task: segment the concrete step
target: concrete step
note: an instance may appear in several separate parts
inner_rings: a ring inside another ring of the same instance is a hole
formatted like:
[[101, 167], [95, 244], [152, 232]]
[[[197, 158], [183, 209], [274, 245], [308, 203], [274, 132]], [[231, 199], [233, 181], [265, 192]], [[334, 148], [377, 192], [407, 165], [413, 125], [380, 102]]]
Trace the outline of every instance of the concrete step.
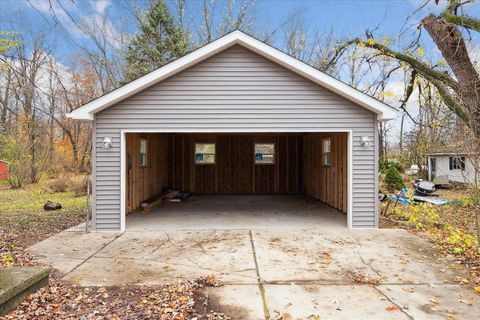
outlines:
[[47, 285], [51, 268], [49, 267], [37, 267], [14, 267], [0, 271], [0, 316], [3, 316], [12, 310], [25, 299], [25, 297], [42, 287]]

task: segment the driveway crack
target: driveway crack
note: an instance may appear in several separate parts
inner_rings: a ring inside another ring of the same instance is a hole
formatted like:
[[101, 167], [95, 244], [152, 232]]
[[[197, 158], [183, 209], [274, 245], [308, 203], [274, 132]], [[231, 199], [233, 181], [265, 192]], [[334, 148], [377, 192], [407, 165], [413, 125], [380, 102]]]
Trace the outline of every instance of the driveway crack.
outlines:
[[255, 247], [253, 238], [253, 234], [251, 230], [249, 230], [249, 233], [252, 250], [253, 259], [254, 261], [255, 267], [259, 289], [261, 296], [265, 320], [270, 320], [270, 316], [268, 306], [266, 300], [265, 293], [265, 289], [262, 281], [260, 275], [258, 264]]
[[394, 305], [411, 320], [415, 320], [415, 318], [406, 311], [399, 305], [395, 302], [383, 292], [376, 286], [373, 286], [373, 288], [383, 296], [391, 303]]

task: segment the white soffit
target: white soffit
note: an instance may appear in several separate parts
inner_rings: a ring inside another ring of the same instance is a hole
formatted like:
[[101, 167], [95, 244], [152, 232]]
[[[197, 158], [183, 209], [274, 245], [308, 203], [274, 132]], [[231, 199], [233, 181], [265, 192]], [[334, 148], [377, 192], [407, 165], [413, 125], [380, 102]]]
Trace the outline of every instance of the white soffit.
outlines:
[[356, 103], [378, 115], [377, 119], [381, 121], [395, 119], [397, 116], [398, 111], [394, 108], [306, 64], [286, 54], [281, 51], [254, 38], [242, 32], [237, 30], [222, 37], [170, 63], [100, 97], [67, 114], [67, 117], [82, 120], [94, 120], [94, 114], [139, 92], [212, 56], [234, 45], [238, 44], [290, 70], [351, 101]]

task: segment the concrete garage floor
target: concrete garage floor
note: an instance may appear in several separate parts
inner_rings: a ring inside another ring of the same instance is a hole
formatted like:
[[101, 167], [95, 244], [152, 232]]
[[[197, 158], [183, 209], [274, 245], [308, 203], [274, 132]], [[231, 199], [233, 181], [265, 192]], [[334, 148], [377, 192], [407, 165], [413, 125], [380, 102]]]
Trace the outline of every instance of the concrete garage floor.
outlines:
[[[29, 249], [41, 263], [51, 265], [67, 281], [83, 286], [136, 285], [156, 285], [180, 279], [190, 279], [200, 276], [214, 274], [226, 285], [216, 288], [205, 288], [209, 303], [208, 308], [227, 313], [235, 319], [273, 319], [288, 312], [295, 320], [316, 316], [326, 319], [477, 319], [480, 312], [480, 296], [475, 294], [472, 287], [459, 285], [458, 277], [464, 276], [464, 269], [436, 252], [429, 243], [402, 230], [386, 229], [346, 230], [346, 216], [313, 200], [304, 197], [262, 196], [243, 197], [233, 196], [194, 197], [185, 203], [168, 205], [148, 214], [131, 214], [127, 221], [127, 233], [82, 233], [76, 228], [63, 232], [33, 246]], [[353, 282], [358, 275], [378, 279], [381, 283], [375, 286]]]
[[281, 228], [321, 228], [327, 226], [331, 228], [345, 228], [347, 224], [347, 216], [336, 210], [308, 196], [286, 195], [194, 195], [182, 203], [169, 203], [157, 208], [149, 213], [136, 212], [127, 216], [126, 229], [130, 231], [177, 230], [248, 229]]

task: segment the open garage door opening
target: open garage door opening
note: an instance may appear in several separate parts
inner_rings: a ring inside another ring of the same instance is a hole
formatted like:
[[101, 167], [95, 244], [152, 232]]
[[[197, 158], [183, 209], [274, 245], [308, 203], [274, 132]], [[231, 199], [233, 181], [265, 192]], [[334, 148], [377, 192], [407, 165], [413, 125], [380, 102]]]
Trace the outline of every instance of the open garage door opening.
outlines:
[[214, 133], [191, 134], [171, 133], [124, 133], [125, 163], [124, 190], [126, 222], [126, 230], [207, 229], [290, 227], [316, 228], [320, 226], [347, 227], [347, 221], [349, 190], [348, 167], [349, 149], [349, 132], [318, 132], [314, 133], [258, 133], [250, 134]]

